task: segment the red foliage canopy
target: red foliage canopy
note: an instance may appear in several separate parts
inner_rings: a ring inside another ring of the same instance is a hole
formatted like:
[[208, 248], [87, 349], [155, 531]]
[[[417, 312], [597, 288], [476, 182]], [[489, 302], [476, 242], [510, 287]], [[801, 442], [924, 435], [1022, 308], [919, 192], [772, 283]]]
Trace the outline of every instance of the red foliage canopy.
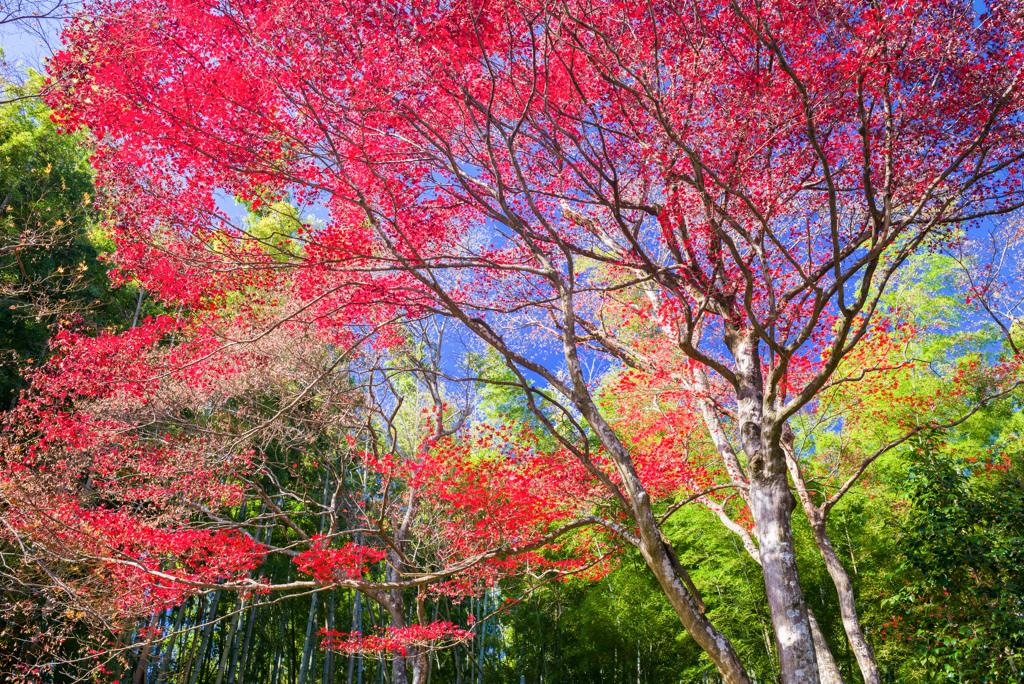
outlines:
[[[92, 130], [99, 144], [95, 160], [118, 247], [115, 266], [167, 302], [195, 313], [192, 373], [216, 372], [207, 342], [225, 329], [221, 311], [239, 292], [246, 301], [234, 309], [242, 327], [276, 330], [281, 320], [304, 323], [338, 348], [396, 349], [405, 335], [396, 320], [451, 317], [503, 357], [526, 405], [561, 448], [545, 455], [531, 451], [529, 436], [501, 437], [516, 447], [480, 468], [471, 442], [435, 439], [402, 466], [412, 489], [451, 514], [452, 572], [544, 545], [552, 526], [598, 525], [639, 546], [683, 622], [729, 681], [748, 681], [733, 651], [698, 610], [699, 598], [660, 531], [652, 500], [715, 482], [738, 489], [757, 537], [786, 682], [816, 682], [816, 663], [793, 553], [789, 476], [803, 483], [787, 422], [832, 383], [854, 377], [852, 350], [866, 338], [887, 339], [879, 298], [904, 261], [930, 244], [956, 239], [959, 228], [1024, 207], [1020, 71], [1024, 65], [1021, 4], [997, 1], [980, 17], [969, 2], [914, 0], [857, 5], [830, 0], [670, 2], [245, 2], [103, 0], [91, 3], [64, 33], [68, 48], [53, 62], [54, 104], [64, 125]], [[616, 421], [583, 372], [596, 353], [628, 367], [618, 382], [668, 387], [679, 411]], [[234, 219], [224, 197], [235, 196], [261, 212], [285, 199], [312, 215], [271, 236]], [[704, 472], [684, 441], [697, 420], [706, 425], [722, 467]], [[847, 630], [867, 680], [878, 679], [854, 613]], [[98, 359], [101, 345], [132, 345], [132, 337], [82, 343]], [[355, 576], [366, 555], [337, 551]], [[93, 383], [86, 370], [66, 368], [67, 383]], [[309, 566], [323, 579], [326, 550]], [[551, 351], [564, 357], [565, 373], [554, 369]], [[144, 372], [122, 389], [147, 387]], [[855, 468], [837, 498], [864, 472]], [[734, 424], [738, 450], [725, 432]]]

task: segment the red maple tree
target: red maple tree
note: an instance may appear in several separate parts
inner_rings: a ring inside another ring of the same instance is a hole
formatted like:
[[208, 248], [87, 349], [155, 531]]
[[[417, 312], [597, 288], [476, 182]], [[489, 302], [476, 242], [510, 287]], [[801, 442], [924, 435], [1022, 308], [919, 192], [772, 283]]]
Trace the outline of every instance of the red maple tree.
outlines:
[[[51, 67], [59, 83], [52, 100], [66, 126], [87, 126], [99, 142], [96, 162], [118, 245], [117, 266], [166, 301], [212, 317], [212, 302], [233, 292], [258, 292], [284, 270], [290, 299], [331, 345], [394, 347], [402, 337], [393, 320], [449, 319], [502, 357], [524, 403], [574, 466], [538, 461], [529, 492], [544, 491], [546, 468], [568, 469], [602, 493], [597, 515], [584, 516], [567, 500], [561, 528], [534, 517], [526, 546], [504, 547], [498, 519], [469, 559], [514, 555], [585, 524], [603, 527], [639, 549], [682, 622], [728, 682], [750, 681], [733, 648], [703, 615], [700, 597], [660, 530], [664, 492], [643, 448], [600, 402], [587, 370], [595, 360], [622, 364], [641, 382], [675, 393], [680, 416], [702, 420], [721, 464], [706, 484], [681, 450], [667, 449], [660, 458], [682, 464], [672, 485], [699, 497], [739, 534], [762, 566], [784, 683], [812, 683], [838, 676], [800, 590], [790, 518], [799, 497], [840, 596], [844, 625], [866, 682], [881, 681], [860, 627], [850, 585], [824, 531], [826, 514], [877, 455], [869, 455], [821, 505], [808, 494], [788, 423], [822, 393], [877, 366], [855, 366], [858, 344], [890, 335], [899, 319], [881, 304], [882, 294], [908, 258], [979, 223], [1024, 207], [1021, 116], [1022, 8], [1017, 2], [993, 2], [980, 16], [971, 3], [928, 0], [853, 5], [826, 0], [787, 2], [520, 2], [320, 3], [135, 0], [91, 3], [64, 35], [68, 46]], [[319, 213], [276, 239], [248, 230], [222, 208], [227, 194], [259, 207], [284, 200]], [[488, 499], [449, 498], [436, 459], [455, 452], [431, 446], [410, 464], [429, 465], [416, 492], [477, 511]], [[753, 531], [730, 519], [719, 497], [701, 484], [737, 491]], [[662, 423], [654, 433], [670, 435], [675, 423]]]

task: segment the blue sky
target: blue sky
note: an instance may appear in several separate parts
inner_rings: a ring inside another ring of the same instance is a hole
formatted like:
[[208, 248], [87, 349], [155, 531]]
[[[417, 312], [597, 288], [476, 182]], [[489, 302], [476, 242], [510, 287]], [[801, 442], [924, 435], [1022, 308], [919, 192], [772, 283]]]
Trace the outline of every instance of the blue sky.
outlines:
[[[22, 21], [0, 24], [0, 45], [3, 49], [6, 63], [10, 66], [20, 69], [29, 68], [40, 70], [44, 61], [59, 45], [58, 35], [63, 21], [59, 19], [46, 19], [44, 20]], [[67, 7], [77, 6], [77, 2], [67, 3]], [[48, 2], [44, 5], [50, 6], [55, 3]]]

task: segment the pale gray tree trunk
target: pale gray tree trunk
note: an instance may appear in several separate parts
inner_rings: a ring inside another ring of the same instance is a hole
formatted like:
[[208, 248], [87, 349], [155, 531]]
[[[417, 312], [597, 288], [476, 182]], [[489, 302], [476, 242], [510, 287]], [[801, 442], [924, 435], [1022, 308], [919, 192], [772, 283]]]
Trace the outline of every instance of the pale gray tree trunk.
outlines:
[[[831, 651], [812, 610], [808, 606], [808, 616], [821, 682], [825, 684], [843, 684], [843, 679]], [[701, 501], [710, 510], [716, 514], [727, 528], [741, 538], [745, 550], [757, 564], [761, 565], [760, 553], [753, 539], [748, 531], [728, 518], [722, 506], [702, 496]], [[766, 642], [770, 655], [771, 643], [766, 630]]]
[[247, 664], [249, 659], [251, 639], [256, 618], [260, 609], [259, 603], [257, 603], [248, 611], [245, 635], [242, 644], [237, 665], [233, 664], [232, 669], [228, 675], [228, 682], [231, 684], [239, 678], [244, 682]]
[[785, 424], [781, 442], [786, 456], [789, 473], [795, 485], [800, 502], [810, 523], [816, 545], [836, 588], [844, 630], [866, 684], [881, 684], [881, 679], [873, 651], [863, 634], [856, 608], [853, 585], [829, 538], [826, 524], [827, 516], [831, 509], [828, 500], [820, 506], [814, 503], [806, 484], [796, 456], [793, 434], [789, 426]]
[[[333, 650], [328, 650], [325, 654], [323, 672], [323, 684], [331, 684], [333, 680], [334, 654]], [[326, 622], [325, 627], [329, 632], [334, 630], [335, 620], [336, 598], [334, 590], [331, 589], [329, 605], [326, 612]]]
[[727, 329], [725, 342], [736, 363], [735, 375], [738, 383], [736, 390], [740, 442], [748, 460], [747, 475], [749, 480], [748, 503], [755, 525], [771, 619], [775, 635], [783, 684], [820, 684], [817, 661], [806, 604], [800, 584], [791, 525], [791, 514], [796, 502], [790, 491], [786, 458], [780, 443], [782, 426], [773, 424], [765, 415], [763, 380], [757, 338], [753, 331]]
[[[564, 281], [556, 268], [543, 255], [538, 254], [559, 294], [559, 304], [563, 318], [562, 327], [563, 354], [567, 364], [569, 383], [562, 391], [575, 405], [613, 462], [621, 481], [621, 487], [615, 484], [589, 461], [584, 453], [577, 454], [584, 465], [632, 515], [639, 533], [638, 537], [623, 529], [619, 533], [638, 548], [686, 630], [709, 656], [726, 684], [750, 684], [751, 680], [730, 641], [710, 623], [703, 612], [703, 605], [690, 578], [661, 532], [651, 501], [635, 468], [628, 450], [605, 419], [590, 392], [579, 356], [571, 285]], [[500, 352], [505, 343], [491, 335], [490, 340]], [[817, 677], [812, 681], [794, 680], [783, 684], [817, 684]], [[526, 398], [529, 405], [540, 418], [543, 414], [535, 409], [531, 395], [527, 393]]]
[[216, 684], [222, 684], [229, 660], [233, 651], [236, 631], [244, 613], [244, 601], [240, 595], [236, 595], [233, 611], [238, 613], [231, 617], [228, 627], [227, 633], [224, 638], [218, 665]]
[[808, 608], [808, 617], [814, 643], [820, 677], [822, 684], [845, 684], [843, 679], [822, 631], [813, 612]]
[[281, 609], [279, 623], [279, 638], [277, 641], [277, 646], [274, 663], [273, 674], [271, 680], [271, 684], [278, 684], [280, 677], [284, 655], [284, 645], [286, 637], [286, 630], [285, 630], [283, 609]]
[[[353, 605], [353, 616], [351, 632], [361, 632], [362, 629], [361, 624], [361, 592], [356, 589]], [[350, 654], [348, 659], [347, 684], [353, 684], [353, 678], [356, 662], [359, 657], [357, 654]]]
[[751, 511], [755, 523], [768, 602], [779, 655], [780, 670], [784, 684], [818, 684], [819, 678], [814, 645], [806, 605], [800, 585], [789, 514], [793, 500], [785, 476], [774, 473], [760, 475], [753, 468], [750, 489]]
[[[409, 684], [408, 675], [406, 667], [406, 657], [397, 651], [392, 654], [391, 662], [392, 666], [392, 684]], [[405, 621], [401, 604], [392, 603], [388, 606], [385, 606], [389, 613], [392, 626], [400, 629], [405, 627]]]
[[714, 662], [726, 684], [750, 684], [751, 680], [729, 640], [713, 626], [703, 613], [703, 606], [699, 595], [695, 595], [692, 583], [684, 569], [679, 564], [674, 552], [662, 535], [653, 512], [649, 496], [643, 487], [625, 448], [591, 402], [584, 404], [583, 415], [594, 428], [599, 440], [611, 456], [620, 473], [640, 535], [637, 546], [683, 625], [689, 633]]
[[812, 520], [811, 524], [816, 544], [836, 588], [839, 601], [840, 611], [844, 629], [866, 684], [881, 684], [880, 675], [872, 648], [868, 643], [861, 628], [856, 608], [853, 586], [848, 574], [837, 555], [828, 537], [825, 527], [825, 522], [823, 518], [819, 520]]

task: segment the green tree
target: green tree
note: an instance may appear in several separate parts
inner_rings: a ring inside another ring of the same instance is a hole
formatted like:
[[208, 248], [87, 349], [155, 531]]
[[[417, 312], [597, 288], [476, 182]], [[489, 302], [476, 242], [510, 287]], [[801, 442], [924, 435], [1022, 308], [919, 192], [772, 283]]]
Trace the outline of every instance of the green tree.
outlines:
[[1024, 681], [1021, 652], [1024, 647], [1024, 485], [1019, 466], [983, 458], [952, 456], [934, 435], [917, 441], [908, 479], [908, 508], [897, 542], [904, 562], [894, 571], [904, 585], [883, 604], [895, 614], [888, 625], [891, 638], [905, 640], [911, 659], [902, 669], [906, 682], [1001, 682]]
[[1, 84], [4, 104], [0, 104], [0, 408], [6, 409], [15, 402], [24, 383], [23, 371], [39, 363], [47, 353], [50, 339], [58, 327], [84, 323], [101, 327], [131, 323], [138, 301], [137, 293], [128, 289], [110, 290], [105, 267], [98, 258], [105, 248], [93, 205], [94, 188], [87, 141], [83, 135], [59, 134], [48, 109], [37, 95], [43, 84], [41, 76], [32, 74], [25, 85]]

